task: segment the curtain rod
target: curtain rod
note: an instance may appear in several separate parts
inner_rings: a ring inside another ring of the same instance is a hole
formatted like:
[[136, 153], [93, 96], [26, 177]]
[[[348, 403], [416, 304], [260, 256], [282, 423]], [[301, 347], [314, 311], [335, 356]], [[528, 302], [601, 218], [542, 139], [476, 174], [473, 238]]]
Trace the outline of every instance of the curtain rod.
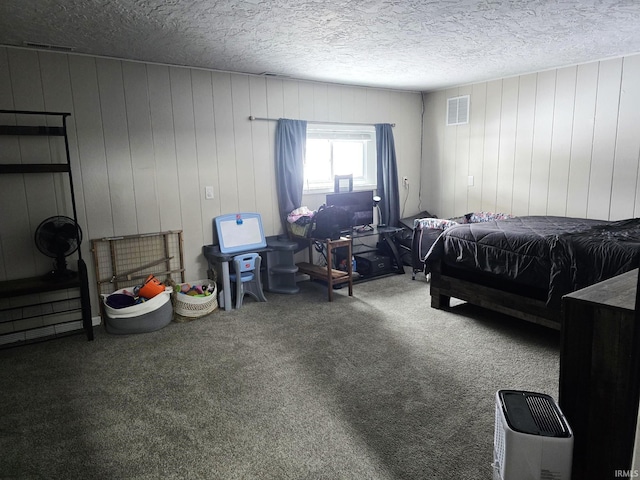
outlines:
[[[315, 124], [334, 125], [364, 125], [371, 126], [375, 124], [360, 123], [338, 122], [331, 122], [311, 121], [307, 121], [307, 123]], [[254, 121], [277, 121], [278, 119], [263, 117], [248, 116], [249, 120]], [[390, 126], [394, 127], [397, 125], [393, 122]]]

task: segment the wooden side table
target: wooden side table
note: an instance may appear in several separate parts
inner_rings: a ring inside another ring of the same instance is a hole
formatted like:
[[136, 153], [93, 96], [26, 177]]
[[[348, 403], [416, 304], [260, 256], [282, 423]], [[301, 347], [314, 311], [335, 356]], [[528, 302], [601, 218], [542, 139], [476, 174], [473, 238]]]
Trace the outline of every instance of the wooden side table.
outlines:
[[[327, 282], [328, 294], [328, 301], [333, 301], [333, 286], [339, 284], [348, 283], [348, 292], [349, 296], [353, 296], [353, 275], [351, 257], [352, 259], [352, 239], [342, 237], [336, 240], [328, 239], [309, 239], [309, 262], [302, 262], [297, 264], [298, 271], [308, 275], [313, 279], [318, 279]], [[313, 264], [313, 253], [312, 244], [317, 241], [325, 244], [327, 253], [327, 266], [322, 266]], [[347, 247], [347, 271], [340, 270], [332, 268], [333, 258], [333, 250], [342, 247]]]

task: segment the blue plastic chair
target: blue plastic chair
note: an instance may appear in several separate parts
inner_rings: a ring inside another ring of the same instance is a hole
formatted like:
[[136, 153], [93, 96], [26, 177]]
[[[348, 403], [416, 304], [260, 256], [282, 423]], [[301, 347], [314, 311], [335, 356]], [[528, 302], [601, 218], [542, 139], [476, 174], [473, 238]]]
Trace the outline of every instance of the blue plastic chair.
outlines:
[[230, 274], [230, 280], [236, 284], [235, 293], [236, 291], [235, 308], [241, 308], [244, 295], [248, 294], [255, 298], [258, 302], [266, 302], [263, 292], [260, 273], [261, 257], [256, 253], [248, 253], [235, 256], [233, 259], [234, 268], [235, 272]]

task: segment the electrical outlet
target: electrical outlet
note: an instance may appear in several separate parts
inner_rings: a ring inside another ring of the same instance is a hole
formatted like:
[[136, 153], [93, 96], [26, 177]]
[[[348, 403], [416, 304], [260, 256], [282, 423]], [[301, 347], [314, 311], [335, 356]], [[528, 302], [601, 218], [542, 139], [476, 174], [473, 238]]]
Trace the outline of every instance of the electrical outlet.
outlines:
[[205, 199], [207, 199], [209, 200], [214, 198], [214, 190], [213, 186], [206, 186], [205, 189]]

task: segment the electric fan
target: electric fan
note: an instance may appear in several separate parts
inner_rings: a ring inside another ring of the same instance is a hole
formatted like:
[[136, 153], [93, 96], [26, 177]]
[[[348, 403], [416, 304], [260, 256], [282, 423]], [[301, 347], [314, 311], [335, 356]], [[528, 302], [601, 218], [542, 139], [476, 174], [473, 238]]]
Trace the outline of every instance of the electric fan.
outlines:
[[43, 221], [37, 228], [35, 232], [35, 242], [38, 250], [47, 256], [55, 259], [54, 270], [48, 273], [46, 277], [52, 281], [64, 281], [74, 277], [78, 274], [71, 270], [67, 269], [66, 257], [78, 250], [82, 237], [82, 232], [78, 224], [71, 218], [64, 216], [53, 216]]

